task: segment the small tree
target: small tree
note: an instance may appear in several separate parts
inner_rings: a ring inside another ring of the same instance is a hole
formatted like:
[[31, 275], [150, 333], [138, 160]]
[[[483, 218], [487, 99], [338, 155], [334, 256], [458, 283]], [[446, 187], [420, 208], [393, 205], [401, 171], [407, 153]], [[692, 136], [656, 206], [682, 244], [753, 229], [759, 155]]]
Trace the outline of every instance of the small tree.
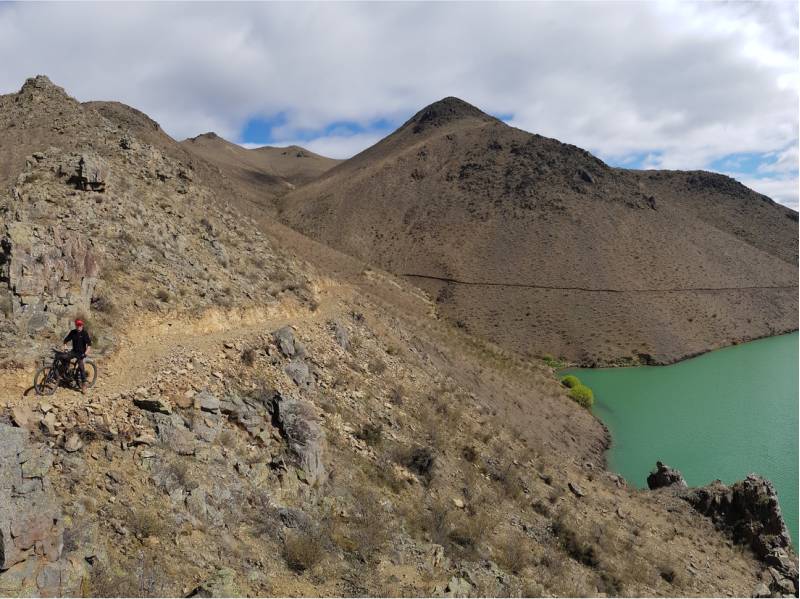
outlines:
[[585, 408], [590, 409], [594, 402], [594, 398], [592, 390], [584, 384], [578, 384], [570, 388], [569, 397]]

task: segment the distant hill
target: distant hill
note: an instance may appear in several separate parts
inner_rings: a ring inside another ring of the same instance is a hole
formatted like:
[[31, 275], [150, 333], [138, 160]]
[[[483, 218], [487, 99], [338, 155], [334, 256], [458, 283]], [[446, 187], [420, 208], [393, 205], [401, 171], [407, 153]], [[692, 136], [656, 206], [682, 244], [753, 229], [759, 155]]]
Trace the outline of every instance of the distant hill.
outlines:
[[709, 172], [649, 171], [613, 168], [578, 147], [513, 128], [457, 98], [446, 98], [421, 110], [391, 135], [282, 199], [282, 217], [295, 228], [331, 246], [409, 278], [436, 296], [441, 314], [502, 345], [533, 354], [553, 353], [581, 363], [668, 362], [719, 346], [797, 328], [797, 213], [725, 176]]
[[316, 178], [326, 171], [338, 164], [339, 160], [324, 157], [298, 146], [280, 147], [265, 146], [253, 149], [248, 149], [228, 141], [212, 132], [182, 141], [181, 145], [190, 153], [201, 157], [220, 168], [229, 177], [237, 179], [243, 183], [268, 189], [278, 195], [289, 191]]

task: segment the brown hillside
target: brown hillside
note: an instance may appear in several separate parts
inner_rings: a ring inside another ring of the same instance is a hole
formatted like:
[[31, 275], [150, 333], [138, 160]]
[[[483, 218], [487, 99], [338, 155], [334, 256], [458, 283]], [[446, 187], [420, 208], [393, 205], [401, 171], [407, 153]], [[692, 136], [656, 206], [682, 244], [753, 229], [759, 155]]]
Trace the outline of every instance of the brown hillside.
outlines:
[[669, 362], [723, 345], [797, 328], [797, 214], [723, 175], [705, 172], [639, 171], [612, 168], [582, 149], [513, 128], [455, 98], [447, 98], [422, 110], [390, 136], [283, 199], [282, 216], [290, 225], [322, 242], [412, 280], [435, 296], [440, 312], [470, 330], [514, 350], [536, 355], [549, 353], [587, 364], [639, 361]]
[[281, 148], [267, 146], [253, 149], [247, 149], [226, 140], [213, 133], [207, 133], [182, 141], [181, 145], [190, 153], [200, 157], [219, 168], [225, 176], [239, 184], [249, 187], [253, 195], [268, 193], [273, 196], [283, 195], [298, 186], [313, 180], [340, 162], [334, 159], [323, 157], [298, 146], [292, 146]]
[[[215, 176], [215, 167], [169, 138], [146, 116], [122, 104], [78, 104], [45, 77], [35, 77], [17, 93], [0, 96], [0, 150], [3, 161], [0, 219], [0, 595], [5, 596], [664, 596], [746, 596], [784, 593], [797, 583], [796, 558], [780, 534], [739, 545], [687, 502], [690, 491], [676, 487], [643, 492], [604, 468], [605, 429], [592, 413], [571, 400], [551, 369], [433, 318], [433, 305], [417, 287], [277, 225], [233, 182]], [[100, 377], [84, 396], [68, 383], [37, 396], [30, 383], [51, 364], [47, 348], [59, 344], [77, 314], [86, 318]], [[737, 527], [750, 531], [781, 523], [775, 498], [753, 495]]]

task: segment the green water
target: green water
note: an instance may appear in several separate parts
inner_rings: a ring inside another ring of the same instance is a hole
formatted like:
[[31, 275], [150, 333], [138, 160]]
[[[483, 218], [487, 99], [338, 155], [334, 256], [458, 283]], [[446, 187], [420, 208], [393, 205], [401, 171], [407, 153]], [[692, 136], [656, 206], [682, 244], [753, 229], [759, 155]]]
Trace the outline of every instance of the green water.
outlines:
[[623, 475], [632, 484], [646, 488], [646, 476], [658, 460], [681, 471], [690, 486], [704, 485], [717, 478], [729, 484], [755, 471], [773, 482], [794, 544], [798, 539], [798, 336], [796, 332], [715, 351], [671, 366], [600, 369], [574, 369], [564, 372], [574, 374], [594, 390], [596, 401], [593, 411], [609, 428], [613, 441], [608, 455], [609, 467]]

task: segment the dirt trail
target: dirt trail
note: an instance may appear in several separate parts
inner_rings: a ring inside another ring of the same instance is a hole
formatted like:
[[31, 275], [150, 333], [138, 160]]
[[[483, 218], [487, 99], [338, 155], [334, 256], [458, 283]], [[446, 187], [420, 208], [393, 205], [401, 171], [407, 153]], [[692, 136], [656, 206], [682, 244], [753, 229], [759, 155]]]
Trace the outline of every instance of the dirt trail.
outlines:
[[[298, 324], [323, 321], [331, 317], [347, 290], [339, 288], [334, 293], [332, 281], [321, 281], [316, 286], [318, 305], [313, 311], [294, 300], [281, 301], [273, 304], [226, 311], [218, 309], [208, 311], [196, 319], [183, 315], [172, 315], [127, 322], [119, 338], [119, 345], [112, 354], [95, 358], [99, 371], [98, 383], [86, 394], [86, 403], [102, 405], [112, 397], [126, 391], [131, 391], [152, 381], [152, 376], [173, 352], [188, 350], [208, 355], [219, 350], [226, 341], [240, 340], [259, 335], [287, 324]], [[0, 397], [8, 407], [23, 404], [34, 407], [40, 398], [30, 389], [35, 368], [39, 366], [38, 362], [29, 368], [9, 372], [0, 377]], [[45, 399], [54, 406], [75, 401], [78, 393], [61, 387], [54, 395]]]
[[419, 278], [461, 285], [472, 286], [507, 287], [563, 291], [572, 291], [606, 293], [670, 293], [705, 292], [746, 291], [772, 289], [798, 289], [797, 285], [740, 286], [736, 287], [688, 287], [666, 288], [633, 288], [629, 289], [613, 288], [595, 288], [571, 286], [556, 286], [536, 284], [496, 282], [466, 281], [453, 278], [419, 274], [405, 273], [400, 276], [411, 278]]

